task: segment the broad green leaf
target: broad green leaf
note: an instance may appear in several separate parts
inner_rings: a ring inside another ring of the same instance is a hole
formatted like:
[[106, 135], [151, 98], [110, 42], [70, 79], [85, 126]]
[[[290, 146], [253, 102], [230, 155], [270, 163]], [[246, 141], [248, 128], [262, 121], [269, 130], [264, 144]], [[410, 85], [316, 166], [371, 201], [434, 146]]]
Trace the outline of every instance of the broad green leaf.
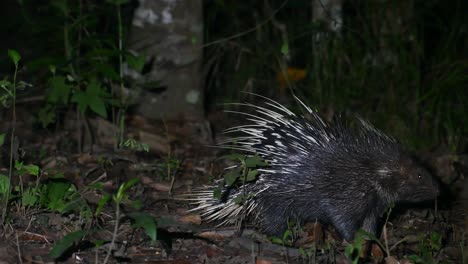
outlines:
[[133, 213], [129, 214], [129, 217], [133, 219], [134, 223], [132, 225], [133, 228], [143, 228], [146, 234], [150, 237], [153, 242], [157, 239], [157, 223], [155, 219], [150, 215], [146, 213], [140, 212], [136, 212], [138, 213]]
[[142, 71], [145, 64], [145, 56], [142, 55], [136, 56], [132, 54], [128, 53], [127, 55], [126, 53], [126, 60], [130, 68], [134, 69], [135, 71], [140, 72]]
[[55, 76], [49, 79], [49, 92], [47, 98], [48, 101], [54, 103], [62, 102], [63, 104], [67, 104], [68, 102], [71, 91], [71, 86], [66, 83], [66, 78], [63, 76]]
[[91, 110], [99, 115], [104, 118], [107, 118], [107, 113], [104, 101], [98, 96], [94, 96], [92, 97], [88, 97], [89, 101], [88, 103]]
[[10, 188], [10, 181], [8, 177], [6, 175], [0, 174], [0, 194], [3, 195], [7, 194], [9, 192]]
[[244, 204], [244, 202], [248, 199], [248, 195], [246, 195], [242, 193], [239, 194], [232, 199], [232, 201], [236, 204], [240, 205]]
[[89, 96], [99, 96], [102, 89], [99, 83], [96, 79], [92, 79], [87, 86], [86, 93]]
[[257, 176], [260, 173], [256, 170], [249, 170], [248, 175], [247, 173], [246, 181], [249, 182], [256, 180]]
[[237, 161], [241, 161], [245, 159], [246, 155], [243, 154], [233, 153], [234, 154], [224, 155], [220, 158], [225, 159], [227, 159]]
[[38, 176], [39, 174], [39, 168], [38, 166], [33, 164], [25, 165], [24, 166], [23, 162], [16, 161], [15, 164], [15, 168], [18, 172], [21, 175], [25, 175], [23, 174], [28, 173], [31, 175]]
[[251, 168], [255, 168], [261, 166], [266, 166], [268, 165], [261, 157], [257, 156], [253, 156], [251, 157], [247, 157], [245, 160], [246, 167]]
[[78, 243], [87, 235], [95, 232], [95, 230], [79, 230], [74, 232], [73, 232], [66, 235], [60, 240], [56, 243], [52, 250], [51, 249], [50, 256], [55, 259], [56, 259], [60, 257], [68, 250], [74, 245]]
[[52, 200], [47, 204], [47, 208], [49, 208], [51, 210], [58, 211], [56, 212], [63, 213], [65, 210], [66, 206], [65, 201], [61, 200]]
[[114, 68], [113, 65], [112, 65], [105, 63], [100, 63], [94, 66], [97, 72], [101, 73], [106, 77], [114, 81], [116, 81], [120, 80], [120, 76], [119, 75]]
[[8, 49], [8, 55], [13, 62], [16, 67], [17, 67], [19, 62], [21, 58], [21, 57], [17, 51], [12, 49]]
[[64, 200], [67, 192], [71, 186], [71, 183], [60, 181], [53, 181], [47, 184], [47, 204], [44, 205], [53, 210], [61, 211], [65, 208], [65, 204]]
[[224, 179], [227, 186], [232, 186], [241, 175], [241, 169], [242, 168], [238, 167], [230, 170], [225, 174]]
[[81, 91], [76, 91], [74, 95], [72, 97], [72, 102], [76, 103], [78, 107], [78, 110], [83, 114], [84, 114], [88, 106], [88, 99], [85, 93]]
[[35, 195], [34, 190], [35, 189], [28, 188], [23, 194], [21, 198], [22, 204], [24, 206], [33, 206], [37, 203], [38, 199], [37, 195]]
[[44, 128], [51, 124], [55, 122], [56, 114], [55, 115], [55, 110], [52, 106], [48, 105], [46, 106], [41, 108], [38, 113], [38, 118], [41, 122], [43, 128]]

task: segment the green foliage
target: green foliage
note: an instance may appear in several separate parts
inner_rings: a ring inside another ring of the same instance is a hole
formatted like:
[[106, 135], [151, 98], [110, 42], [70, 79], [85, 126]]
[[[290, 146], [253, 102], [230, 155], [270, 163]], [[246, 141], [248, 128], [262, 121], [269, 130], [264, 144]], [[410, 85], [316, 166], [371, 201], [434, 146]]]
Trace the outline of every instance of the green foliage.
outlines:
[[95, 232], [97, 230], [79, 230], [67, 234], [60, 240], [56, 242], [56, 243], [49, 254], [52, 258], [56, 259], [61, 257], [64, 253], [74, 246], [78, 244], [84, 237], [91, 234]]
[[6, 175], [0, 174], [0, 194], [2, 198], [2, 201], [7, 194], [10, 190], [10, 181], [8, 177]]
[[421, 243], [419, 245], [419, 252], [408, 257], [409, 260], [416, 264], [431, 264], [442, 263], [438, 260], [437, 256], [441, 249], [442, 245], [442, 238], [440, 234], [436, 232], [432, 232], [432, 233], [426, 236], [421, 239]]
[[[118, 191], [113, 195], [103, 195], [99, 202], [94, 214], [97, 217], [102, 211], [103, 207], [111, 201], [115, 202], [116, 212], [116, 231], [120, 222], [120, 207], [122, 203], [127, 203], [130, 201], [128, 192], [131, 187], [138, 183], [138, 179], [133, 179], [120, 185]], [[74, 192], [74, 187], [70, 184], [65, 182], [57, 181], [52, 184], [48, 184], [45, 191], [46, 195], [44, 198], [48, 200], [49, 207], [56, 207], [59, 209], [66, 208], [66, 204], [58, 201], [66, 201], [69, 194]], [[50, 254], [52, 258], [56, 259], [62, 256], [66, 252], [70, 250], [80, 242], [85, 236], [90, 235], [99, 230], [100, 229], [92, 229], [88, 230], [79, 230], [68, 234], [58, 241], [51, 251]], [[149, 238], [154, 242], [157, 238], [157, 221], [149, 214], [142, 212], [134, 212], [127, 215], [132, 222], [132, 228], [142, 228]], [[96, 247], [100, 247], [103, 243], [103, 241], [91, 241]], [[89, 186], [98, 190], [103, 189], [99, 186]], [[56, 179], [62, 179], [59, 175]]]
[[101, 86], [96, 79], [93, 79], [88, 83], [85, 91], [76, 91], [72, 97], [70, 101], [77, 103], [78, 109], [83, 115], [88, 108], [89, 108], [95, 113], [103, 117], [103, 118], [107, 118], [106, 106], [103, 98], [108, 97], [107, 93], [103, 90]]
[[149, 152], [149, 145], [145, 143], [141, 143], [135, 140], [135, 139], [130, 138], [122, 142], [121, 141], [120, 147], [125, 148], [132, 149], [130, 150], [140, 151]]
[[9, 49], [8, 51], [8, 55], [14, 64], [17, 69], [19, 62], [21, 58], [21, 57], [17, 51]]
[[293, 220], [289, 219], [287, 224], [287, 228], [284, 232], [281, 237], [272, 236], [268, 238], [273, 242], [271, 243], [279, 244], [284, 246], [293, 247], [295, 244], [299, 236], [304, 233], [304, 230], [302, 226], [297, 222]]
[[24, 164], [24, 163], [19, 161], [15, 161], [15, 168], [20, 176], [25, 174], [27, 173], [34, 176], [39, 176], [39, 168], [38, 166], [33, 164], [25, 165]]
[[[6, 202], [19, 201], [21, 206], [24, 208], [41, 207], [60, 213], [66, 213], [71, 211], [78, 212], [84, 216], [89, 215], [90, 208], [88, 207], [86, 203], [80, 196], [75, 186], [66, 180], [61, 173], [54, 176], [51, 176], [49, 180], [43, 183], [38, 182], [33, 185], [28, 184], [24, 185], [21, 180], [19, 185], [11, 186], [11, 181], [6, 175], [0, 175], [0, 197]], [[29, 175], [39, 177], [40, 175], [40, 170], [38, 166], [33, 164], [26, 165], [22, 162], [16, 160], [14, 167], [17, 174], [20, 178]]]
[[133, 213], [129, 214], [129, 216], [133, 221], [132, 228], [142, 228], [152, 241], [156, 241], [157, 237], [157, 223], [155, 219], [150, 215], [146, 213], [142, 212], [135, 212], [137, 213]]
[[[31, 1], [22, 1], [22, 6], [24, 18], [31, 26], [35, 30], [39, 31], [42, 39], [44, 35], [52, 36], [47, 43], [54, 48], [48, 47], [41, 57], [28, 62], [28, 68], [32, 72], [46, 68], [50, 69], [51, 74], [48, 78], [45, 103], [38, 113], [38, 118], [44, 128], [60, 120], [58, 113], [74, 110], [79, 112], [85, 118], [92, 113], [108, 119], [108, 113], [112, 111], [112, 121], [120, 128], [117, 142], [123, 143], [123, 136], [125, 111], [130, 102], [130, 93], [126, 93], [122, 73], [123, 63], [127, 62], [130, 67], [140, 71], [144, 68], [145, 56], [136, 56], [123, 49], [125, 30], [120, 10], [124, 4], [129, 4], [129, 0], [109, 0], [102, 3], [89, 2], [78, 4], [72, 1], [61, 0], [51, 2], [41, 6], [42, 12], [46, 12], [48, 16], [35, 16], [35, 11], [28, 9], [38, 4]], [[110, 29], [102, 24], [117, 25]], [[27, 38], [36, 37], [35, 33], [29, 34]], [[15, 53], [11, 52], [11, 57], [16, 59]], [[39, 41], [40, 46], [44, 41]], [[103, 32], [103, 28], [109, 31]]]
[[[296, 12], [310, 7], [310, 1], [269, 1], [267, 7], [255, 1], [237, 4], [226, 1], [209, 1], [206, 5], [206, 41], [209, 45], [205, 51], [210, 60], [207, 81], [208, 102], [226, 102], [239, 101], [239, 89], [283, 99], [288, 87], [282, 87], [277, 77], [279, 72], [292, 67], [307, 70], [307, 77], [298, 83], [290, 83], [293, 92], [310, 105], [333, 111], [353, 111], [369, 119], [379, 127], [396, 137], [406, 145], [415, 148], [446, 144], [454, 151], [467, 144], [468, 124], [467, 107], [468, 95], [465, 90], [468, 85], [468, 56], [465, 11], [467, 6], [466, 1], [458, 0], [447, 6], [443, 1], [418, 1], [418, 9], [412, 9], [409, 1], [400, 0], [396, 1], [350, 1], [345, 4], [342, 20], [333, 22], [343, 29], [339, 32], [332, 31], [326, 21], [314, 21], [307, 12]], [[326, 10], [329, 15], [333, 10]]]
[[271, 243], [273, 243], [285, 246], [292, 246], [293, 240], [293, 234], [291, 230], [289, 229], [287, 229], [283, 234], [283, 235], [281, 238], [274, 236], [269, 239], [273, 242]]
[[[257, 156], [251, 156], [240, 154], [232, 154], [224, 156], [225, 160], [226, 159], [232, 160], [239, 163], [238, 165], [230, 169], [225, 173], [223, 181], [221, 181], [218, 187], [214, 188], [214, 192], [213, 194], [216, 199], [221, 199], [222, 193], [222, 189], [225, 187], [229, 187], [233, 186], [237, 184], [243, 184], [255, 181], [259, 173], [257, 168], [264, 167], [268, 165], [261, 157]], [[238, 204], [243, 204], [246, 200], [250, 199], [252, 194], [246, 193], [241, 193], [234, 198], [233, 201]]]
[[[157, 223], [155, 219], [147, 213], [141, 212], [135, 212], [127, 215], [133, 220], [132, 228], [142, 228], [149, 237], [154, 241], [157, 239]], [[129, 201], [127, 190], [133, 186], [138, 183], [138, 179], [132, 179], [127, 182], [122, 184], [119, 188], [117, 192], [112, 198], [118, 208], [121, 203]]]
[[351, 260], [353, 264], [355, 264], [359, 263], [360, 254], [362, 250], [364, 241], [365, 241], [365, 236], [358, 233], [355, 237], [354, 241], [346, 246], [345, 251], [345, 255]]

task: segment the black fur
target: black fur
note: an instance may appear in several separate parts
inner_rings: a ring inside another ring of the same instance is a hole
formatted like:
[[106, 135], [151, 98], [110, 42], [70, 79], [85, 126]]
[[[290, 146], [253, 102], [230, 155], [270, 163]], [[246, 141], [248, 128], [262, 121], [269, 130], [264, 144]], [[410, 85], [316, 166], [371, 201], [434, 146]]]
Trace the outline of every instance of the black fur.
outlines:
[[[405, 152], [395, 140], [378, 131], [368, 123], [360, 119], [357, 127], [352, 128], [339, 118], [331, 124], [326, 123], [313, 111], [306, 107], [312, 117], [308, 119], [298, 116], [273, 101], [267, 101], [266, 107], [244, 104], [257, 110], [257, 116], [248, 115], [253, 124], [231, 130], [246, 133], [247, 137], [242, 140], [235, 137], [242, 149], [259, 155], [269, 162], [270, 166], [264, 169], [256, 182], [245, 185], [239, 190], [231, 190], [229, 197], [235, 197], [237, 193], [246, 191], [254, 195], [244, 206], [255, 205], [254, 209], [242, 211], [258, 221], [264, 232], [271, 235], [282, 235], [290, 219], [300, 223], [317, 221], [331, 225], [347, 240], [352, 240], [356, 231], [360, 228], [376, 235], [380, 217], [389, 206], [398, 202], [416, 202], [433, 199], [438, 195], [438, 186], [430, 174], [413, 158]], [[227, 213], [223, 218], [234, 217], [234, 213]], [[219, 205], [219, 201], [212, 200], [207, 203]]]

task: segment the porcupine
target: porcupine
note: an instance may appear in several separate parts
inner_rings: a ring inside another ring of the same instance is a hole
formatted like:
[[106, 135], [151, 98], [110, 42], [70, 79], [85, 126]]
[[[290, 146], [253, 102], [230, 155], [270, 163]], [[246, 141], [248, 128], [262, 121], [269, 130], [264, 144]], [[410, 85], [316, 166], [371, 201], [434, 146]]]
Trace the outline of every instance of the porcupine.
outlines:
[[[318, 221], [323, 224], [332, 225], [345, 240], [353, 240], [356, 231], [361, 228], [376, 235], [379, 219], [388, 207], [399, 202], [419, 202], [436, 198], [438, 194], [438, 185], [431, 175], [414, 157], [404, 150], [396, 140], [373, 127], [369, 122], [357, 117], [357, 127], [351, 127], [341, 117], [332, 122], [325, 122], [317, 113], [296, 98], [299, 103], [307, 112], [309, 118], [297, 115], [282, 105], [268, 98], [258, 95], [266, 102], [261, 106], [248, 103], [238, 104], [242, 107], [250, 107], [255, 110], [255, 114], [231, 111], [245, 115], [250, 124], [230, 128], [226, 132], [241, 132], [242, 136], [231, 138], [219, 144], [223, 147], [243, 150], [253, 155], [258, 155], [268, 162], [269, 166], [259, 169], [260, 174], [255, 182], [245, 184], [235, 189], [225, 189], [226, 199], [222, 201], [213, 197], [213, 185], [196, 190], [192, 193], [197, 207], [191, 211], [200, 211], [204, 221], [220, 221], [221, 225], [239, 217], [240, 214], [254, 220], [266, 234], [280, 236], [288, 227], [288, 220], [294, 220], [300, 223]], [[241, 204], [235, 202], [235, 197], [244, 193], [249, 193], [248, 199]]]

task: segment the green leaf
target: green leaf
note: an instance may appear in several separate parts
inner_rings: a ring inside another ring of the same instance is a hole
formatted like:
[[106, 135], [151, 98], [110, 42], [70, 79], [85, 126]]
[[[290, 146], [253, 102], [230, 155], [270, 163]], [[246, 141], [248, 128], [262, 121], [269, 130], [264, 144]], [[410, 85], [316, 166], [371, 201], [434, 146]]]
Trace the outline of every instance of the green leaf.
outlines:
[[3, 145], [5, 141], [5, 137], [6, 133], [0, 133], [0, 146], [2, 146]]
[[119, 201], [121, 201], [125, 196], [127, 189], [128, 189], [134, 185], [139, 181], [137, 178], [134, 178], [129, 181], [125, 183], [124, 183], [120, 186], [118, 191], [117, 194], [116, 199]]
[[53, 181], [47, 184], [47, 199], [41, 202], [43, 202], [45, 206], [52, 210], [57, 210], [55, 211], [62, 212], [66, 207], [66, 203], [65, 201], [66, 195], [68, 191], [71, 186], [71, 183], [62, 181]]
[[140, 72], [142, 71], [145, 64], [145, 56], [142, 55], [136, 56], [132, 54], [128, 53], [127, 55], [126, 53], [126, 60], [130, 68], [134, 69], [135, 71]]
[[47, 105], [44, 107], [40, 108], [39, 112], [38, 113], [38, 118], [41, 122], [43, 128], [45, 128], [49, 125], [55, 122], [56, 115], [54, 110], [52, 106], [51, 105]]
[[239, 194], [232, 199], [232, 200], [235, 204], [242, 205], [244, 203], [245, 199], [245, 195], [244, 195], [241, 193]]
[[67, 104], [68, 102], [71, 91], [71, 86], [66, 83], [66, 77], [62, 76], [53, 76], [53, 77], [49, 79], [49, 92], [46, 100], [52, 103], [58, 103], [60, 100], [63, 104]]
[[157, 223], [155, 219], [150, 215], [146, 213], [140, 212], [136, 212], [138, 213], [133, 213], [129, 214], [129, 218], [130, 217], [136, 222], [132, 224], [133, 229], [134, 228], [143, 228], [146, 234], [150, 237], [153, 242], [157, 239]]
[[68, 250], [74, 245], [80, 242], [85, 236], [94, 232], [96, 231], [94, 230], [80, 230], [73, 232], [66, 235], [60, 240], [56, 243], [52, 250], [51, 249], [50, 256], [55, 259], [56, 259], [60, 257]]
[[111, 197], [110, 195], [104, 195], [99, 201], [94, 215], [97, 216], [99, 215], [105, 205], [107, 204]]
[[101, 73], [106, 77], [114, 81], [116, 81], [120, 80], [120, 76], [119, 75], [114, 68], [113, 65], [112, 65], [105, 63], [100, 63], [94, 66], [97, 72]]
[[248, 157], [245, 159], [245, 163], [247, 168], [255, 168], [260, 166], [266, 166], [268, 165], [261, 157], [257, 156], [251, 156], [253, 157]]
[[10, 181], [8, 177], [6, 175], [0, 174], [0, 194], [2, 195], [6, 195], [10, 190]]
[[222, 187], [218, 186], [214, 188], [213, 193], [213, 197], [218, 200], [220, 200], [222, 195]]
[[78, 107], [78, 110], [83, 114], [84, 114], [88, 106], [88, 99], [85, 93], [81, 91], [76, 91], [72, 98], [71, 97], [72, 102], [76, 103]]
[[23, 194], [21, 198], [22, 204], [24, 206], [33, 206], [37, 203], [38, 199], [38, 196], [35, 194], [34, 189], [28, 188]]
[[247, 175], [246, 180], [247, 182], [251, 182], [257, 179], [257, 175], [260, 173], [256, 170], [249, 170]]
[[281, 47], [281, 52], [284, 56], [288, 56], [289, 54], [289, 47], [288, 43], [283, 43]]
[[65, 177], [63, 173], [59, 173], [55, 174], [51, 176], [50, 175], [50, 179], [58, 180], [63, 179], [65, 179]]
[[96, 79], [92, 79], [87, 86], [86, 93], [89, 96], [99, 96], [102, 89], [101, 88], [100, 84]]
[[269, 239], [273, 242], [271, 243], [282, 245], [283, 243], [283, 241], [278, 237], [274, 236]]
[[292, 237], [292, 233], [291, 230], [287, 229], [289, 230], [286, 230], [283, 234], [282, 240], [283, 242]]
[[21, 175], [25, 175], [23, 174], [29, 173], [30, 175], [39, 176], [39, 168], [38, 166], [33, 164], [25, 165], [24, 166], [23, 162], [16, 161], [15, 164], [15, 168], [18, 172]]
[[18, 64], [21, 58], [21, 57], [17, 51], [12, 49], [8, 49], [8, 55], [13, 62], [16, 67], [18, 67]]
[[104, 101], [99, 97], [95, 96], [97, 97], [90, 97], [89, 100], [89, 106], [91, 110], [99, 115], [104, 118], [107, 118], [107, 113]]
[[95, 78], [88, 84], [86, 92], [87, 100], [87, 105], [96, 113], [105, 118], [107, 118], [107, 114], [105, 104], [101, 97], [100, 98], [102, 89], [100, 85]]
[[241, 167], [236, 167], [227, 172], [224, 177], [225, 182], [227, 186], [232, 186], [241, 175]]
[[237, 161], [241, 161], [245, 159], [246, 155], [244, 154], [232, 153], [234, 154], [225, 155], [220, 158], [227, 159]]

